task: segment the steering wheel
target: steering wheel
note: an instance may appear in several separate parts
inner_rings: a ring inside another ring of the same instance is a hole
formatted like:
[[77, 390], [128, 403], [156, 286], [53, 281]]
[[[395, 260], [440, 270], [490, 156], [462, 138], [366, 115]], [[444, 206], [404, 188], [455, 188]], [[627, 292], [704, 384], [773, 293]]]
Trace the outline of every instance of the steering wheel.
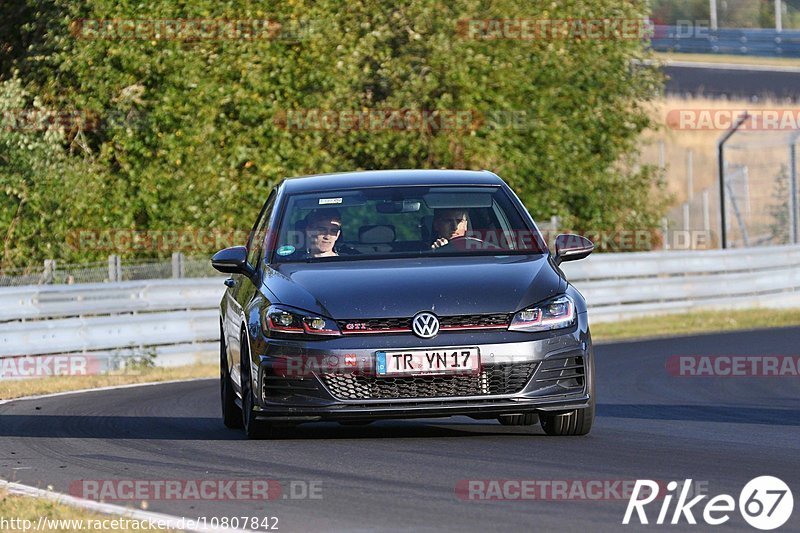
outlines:
[[459, 236], [449, 240], [447, 244], [433, 249], [434, 251], [438, 251], [446, 249], [453, 250], [470, 250], [493, 249], [499, 249], [499, 246], [484, 241], [475, 237], [463, 236]]

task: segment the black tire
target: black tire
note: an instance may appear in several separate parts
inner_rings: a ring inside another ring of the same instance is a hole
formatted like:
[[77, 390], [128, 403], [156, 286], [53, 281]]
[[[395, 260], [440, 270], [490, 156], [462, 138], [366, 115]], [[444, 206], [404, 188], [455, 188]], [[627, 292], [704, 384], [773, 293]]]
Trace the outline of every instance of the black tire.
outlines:
[[539, 417], [542, 428], [547, 435], [556, 436], [572, 436], [585, 435], [589, 433], [593, 423], [595, 411], [595, 402], [592, 396], [588, 407], [574, 410], [563, 413], [540, 413]]
[[240, 429], [243, 427], [242, 412], [235, 400], [235, 393], [231, 379], [227, 361], [227, 352], [223, 334], [221, 330], [220, 341], [220, 385], [222, 416], [224, 425], [229, 428], [234, 429]]
[[242, 415], [243, 428], [248, 439], [259, 439], [270, 438], [274, 436], [274, 428], [270, 425], [257, 419], [254, 412], [255, 400], [250, 373], [250, 357], [248, 344], [246, 339], [242, 337], [240, 354], [241, 364], [241, 380], [242, 400], [241, 417]]
[[525, 414], [501, 415], [497, 418], [502, 425], [511, 426], [525, 426], [537, 424], [539, 420], [536, 413], [523, 413]]
[[572, 436], [587, 435], [590, 431], [592, 427], [595, 415], [595, 364], [593, 350], [591, 347], [591, 336], [588, 336], [588, 342], [590, 347], [589, 366], [589, 393], [590, 399], [587, 407], [560, 413], [553, 413], [541, 412], [539, 415], [541, 426], [545, 433], [552, 436]]

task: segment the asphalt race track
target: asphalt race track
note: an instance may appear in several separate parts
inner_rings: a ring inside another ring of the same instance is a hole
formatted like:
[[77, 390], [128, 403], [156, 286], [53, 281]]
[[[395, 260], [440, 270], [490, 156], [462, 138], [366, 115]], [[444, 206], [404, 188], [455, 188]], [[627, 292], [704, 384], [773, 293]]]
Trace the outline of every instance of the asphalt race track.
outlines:
[[598, 418], [589, 437], [547, 438], [537, 426], [518, 428], [460, 418], [422, 421], [382, 422], [363, 427], [316, 424], [303, 426], [275, 441], [247, 441], [240, 432], [225, 429], [219, 419], [217, 380], [148, 386], [15, 402], [0, 406], [0, 477], [67, 493], [71, 482], [82, 479], [259, 479], [321, 481], [322, 499], [277, 499], [269, 501], [149, 501], [149, 510], [181, 516], [278, 516], [279, 532], [344, 530], [513, 531], [756, 531], [734, 510], [728, 523], [713, 527], [702, 523], [702, 505], [694, 514], [702, 525], [653, 526], [661, 503], [647, 507], [651, 525], [620, 525], [628, 500], [502, 501], [467, 501], [456, 496], [458, 481], [474, 479], [583, 480], [695, 480], [705, 485], [710, 495], [729, 494], [737, 500], [744, 483], [760, 475], [777, 475], [793, 489], [796, 508], [788, 523], [777, 531], [800, 531], [800, 377], [684, 377], [671, 375], [664, 369], [668, 357], [676, 355], [798, 355], [800, 327], [601, 345], [597, 347]]
[[[745, 99], [756, 101], [767, 99], [796, 102], [800, 101], [800, 72], [799, 68], [766, 67], [756, 70], [743, 65], [722, 65], [682, 62], [674, 62], [663, 67], [663, 71], [667, 76], [665, 91], [667, 95], [699, 97]], [[757, 63], [758, 57], [752, 62]]]

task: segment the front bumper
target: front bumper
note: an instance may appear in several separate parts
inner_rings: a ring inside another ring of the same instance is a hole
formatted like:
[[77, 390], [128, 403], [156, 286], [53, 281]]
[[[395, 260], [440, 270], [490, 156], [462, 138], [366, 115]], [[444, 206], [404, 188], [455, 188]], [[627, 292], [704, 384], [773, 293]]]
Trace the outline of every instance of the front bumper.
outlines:
[[[573, 328], [535, 334], [504, 331], [458, 332], [442, 333], [433, 339], [424, 340], [408, 334], [348, 336], [308, 342], [268, 339], [252, 339], [254, 390], [259, 391], [255, 410], [257, 418], [279, 422], [306, 422], [326, 420], [352, 421], [397, 418], [421, 418], [466, 415], [475, 418], [494, 418], [500, 415], [548, 411], [559, 411], [588, 407], [593, 389], [593, 356], [586, 314], [581, 312]], [[467, 376], [381, 377], [375, 373], [375, 352], [379, 350], [437, 348], [447, 347], [479, 347], [482, 368], [479, 374]]]

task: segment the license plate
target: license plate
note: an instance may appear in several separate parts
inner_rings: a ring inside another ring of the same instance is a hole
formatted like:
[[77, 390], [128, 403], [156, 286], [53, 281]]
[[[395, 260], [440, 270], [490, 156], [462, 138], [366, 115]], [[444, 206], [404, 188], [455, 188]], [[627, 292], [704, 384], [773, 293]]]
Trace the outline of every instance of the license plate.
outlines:
[[422, 375], [460, 373], [477, 373], [480, 367], [479, 354], [478, 348], [454, 348], [426, 350], [381, 351], [376, 353], [377, 364], [376, 369], [378, 375]]

